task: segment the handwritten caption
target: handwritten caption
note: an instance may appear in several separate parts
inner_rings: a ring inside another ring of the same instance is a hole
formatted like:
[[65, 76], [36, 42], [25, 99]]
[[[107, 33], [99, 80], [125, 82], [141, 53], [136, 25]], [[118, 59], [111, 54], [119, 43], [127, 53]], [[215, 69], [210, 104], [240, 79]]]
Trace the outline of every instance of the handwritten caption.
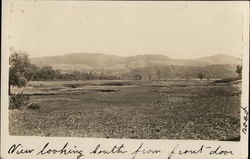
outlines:
[[248, 116], [249, 114], [247, 110], [247, 107], [241, 107], [241, 109], [242, 109], [244, 114], [243, 117], [243, 125], [242, 132], [245, 134], [247, 134], [248, 124]]
[[67, 142], [59, 148], [54, 148], [48, 141], [46, 144], [41, 147], [41, 149], [27, 148], [22, 144], [13, 144], [8, 150], [8, 154], [15, 155], [25, 155], [25, 154], [38, 156], [51, 155], [72, 155], [77, 159], [89, 158], [86, 156], [101, 155], [113, 155], [115, 154], [126, 155], [130, 157], [130, 159], [134, 159], [138, 158], [139, 155], [157, 155], [162, 154], [167, 159], [175, 158], [175, 157], [187, 155], [197, 155], [202, 154], [214, 156], [222, 155], [226, 156], [227, 155], [234, 155], [233, 151], [231, 150], [226, 150], [221, 146], [210, 146], [202, 145], [198, 147], [195, 149], [191, 148], [187, 149], [188, 148], [183, 148], [178, 144], [173, 147], [169, 147], [168, 150], [152, 149], [146, 149], [144, 143], [142, 143], [132, 151], [128, 149], [127, 148], [125, 144], [115, 145], [111, 146], [110, 148], [106, 148], [100, 144], [96, 145], [92, 150], [84, 152], [84, 150], [79, 147], [72, 145], [68, 142]]

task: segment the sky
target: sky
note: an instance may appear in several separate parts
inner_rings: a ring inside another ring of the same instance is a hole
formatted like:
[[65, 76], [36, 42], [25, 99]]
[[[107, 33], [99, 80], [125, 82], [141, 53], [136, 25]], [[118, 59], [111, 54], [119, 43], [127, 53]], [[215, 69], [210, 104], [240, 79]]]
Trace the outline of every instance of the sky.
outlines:
[[244, 10], [241, 5], [231, 5], [227, 2], [217, 4], [213, 3], [204, 4], [183, 2], [184, 3], [168, 2], [86, 2], [75, 2], [71, 1], [63, 2], [31, 1], [12, 2], [9, 11], [9, 46], [13, 47], [17, 50], [22, 50], [28, 52], [31, 57], [51, 56], [82, 52], [87, 53], [101, 53], [122, 56], [129, 56], [143, 54], [160, 54], [175, 58], [191, 58], [209, 56], [216, 54], [224, 54], [238, 57], [242, 54], [243, 48], [242, 38], [244, 25], [243, 18]]

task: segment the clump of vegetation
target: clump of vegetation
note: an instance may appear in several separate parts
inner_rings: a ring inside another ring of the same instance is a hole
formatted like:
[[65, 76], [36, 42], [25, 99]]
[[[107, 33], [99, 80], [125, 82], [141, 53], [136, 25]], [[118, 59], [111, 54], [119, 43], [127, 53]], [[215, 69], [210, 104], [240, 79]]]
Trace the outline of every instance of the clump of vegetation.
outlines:
[[201, 81], [204, 77], [204, 74], [200, 72], [199, 74], [198, 72], [198, 77]]
[[105, 92], [117, 92], [121, 90], [106, 89], [101, 89], [96, 91]]
[[31, 103], [27, 108], [29, 109], [36, 110], [40, 109], [41, 106], [36, 103]]
[[85, 84], [83, 83], [74, 83], [70, 84], [64, 84], [64, 86], [72, 88], [76, 88], [85, 86]]
[[131, 85], [131, 83], [127, 82], [108, 82], [100, 84], [102, 86], [118, 86]]
[[242, 65], [237, 65], [236, 72], [236, 74], [237, 72], [240, 77], [242, 76]]
[[23, 94], [23, 92], [15, 94], [14, 94], [9, 97], [10, 100], [8, 101], [10, 102], [9, 105], [9, 109], [20, 109], [24, 107], [29, 105], [30, 101], [30, 95]]

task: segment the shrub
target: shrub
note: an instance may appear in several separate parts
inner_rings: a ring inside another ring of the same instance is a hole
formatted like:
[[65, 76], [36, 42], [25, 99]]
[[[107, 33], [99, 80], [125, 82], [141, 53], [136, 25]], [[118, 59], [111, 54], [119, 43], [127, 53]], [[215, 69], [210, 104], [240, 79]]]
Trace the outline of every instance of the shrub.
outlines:
[[236, 72], [236, 74], [237, 72], [240, 77], [242, 76], [242, 65], [237, 65]]
[[28, 105], [30, 106], [26, 107], [29, 109], [36, 110], [40, 109], [41, 106], [36, 103], [32, 103]]
[[29, 105], [30, 99], [30, 95], [27, 95], [23, 94], [23, 92], [15, 94], [14, 94], [9, 97], [9, 109], [20, 109], [28, 105]]
[[131, 85], [131, 83], [127, 82], [107, 82], [105, 83], [101, 83], [100, 86], [118, 86]]

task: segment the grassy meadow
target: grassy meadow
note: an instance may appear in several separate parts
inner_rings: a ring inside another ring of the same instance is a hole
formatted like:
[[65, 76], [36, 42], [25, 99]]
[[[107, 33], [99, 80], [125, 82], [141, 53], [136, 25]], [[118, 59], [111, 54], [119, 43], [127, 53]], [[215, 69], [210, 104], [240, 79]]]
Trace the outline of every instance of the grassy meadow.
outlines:
[[[190, 80], [148, 81], [130, 80], [126, 81], [120, 80], [95, 80], [91, 81], [31, 81], [24, 89], [24, 94], [31, 94], [30, 101], [41, 107], [35, 110], [24, 108], [20, 110], [9, 110], [9, 130], [11, 135], [47, 136], [88, 137], [113, 138], [152, 139], [190, 139], [213, 140], [239, 140], [240, 136], [240, 112], [241, 82], [220, 83], [216, 83], [212, 80]], [[12, 92], [21, 91], [13, 87]]]

